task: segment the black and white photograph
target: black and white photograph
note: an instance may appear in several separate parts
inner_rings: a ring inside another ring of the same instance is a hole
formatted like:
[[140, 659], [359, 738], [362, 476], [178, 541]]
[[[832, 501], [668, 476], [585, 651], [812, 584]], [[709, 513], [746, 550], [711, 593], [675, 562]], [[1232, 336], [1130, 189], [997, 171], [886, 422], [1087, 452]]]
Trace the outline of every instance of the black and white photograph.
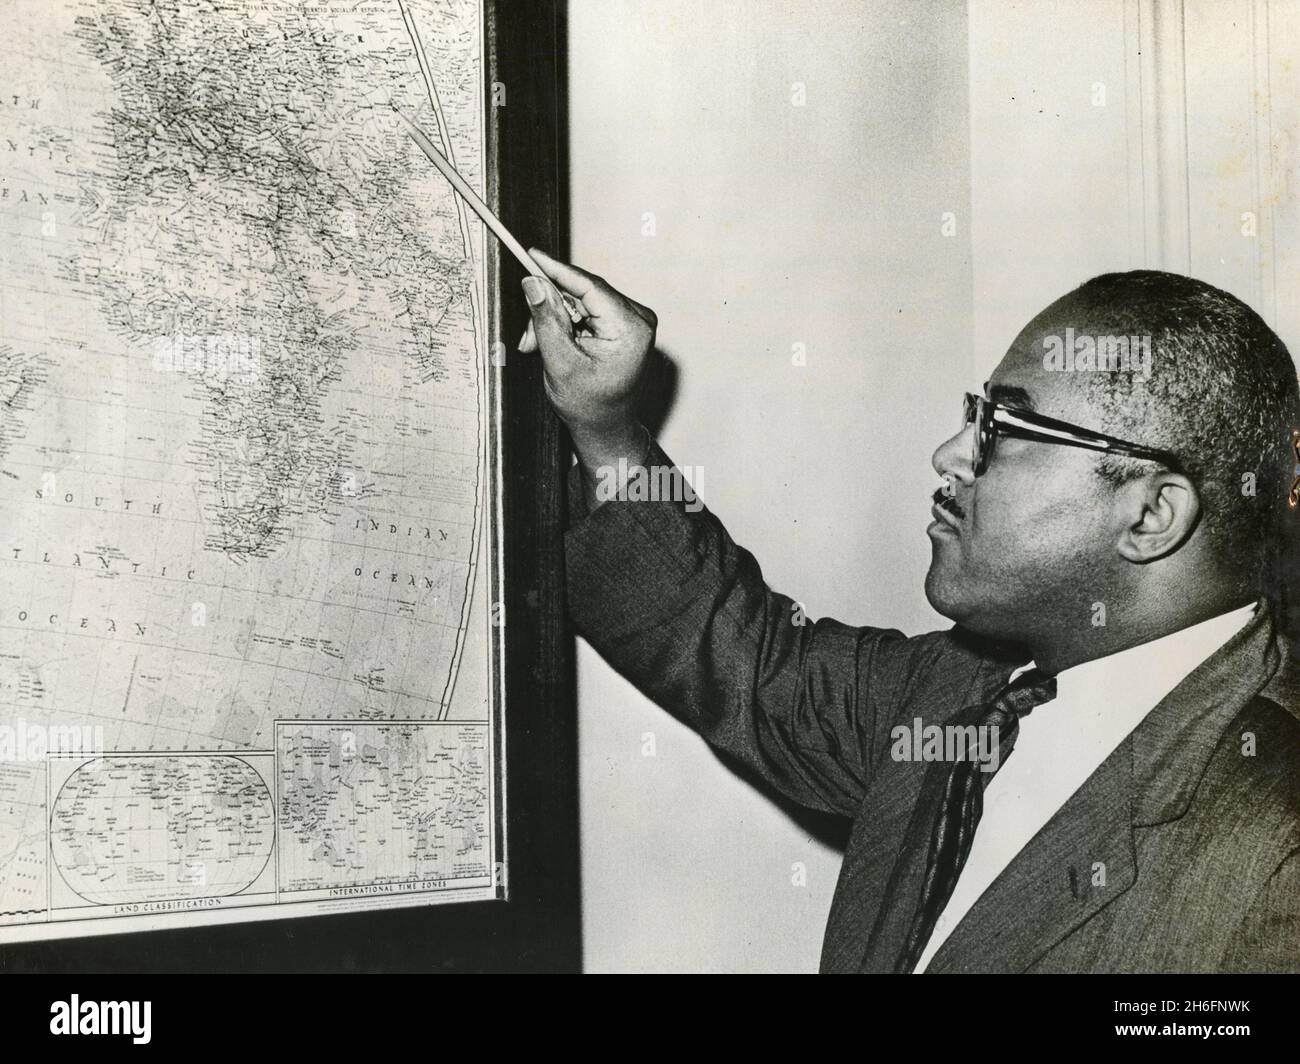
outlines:
[[[163, 976], [371, 974], [1087, 975], [1060, 1017], [1101, 1042], [1245, 1039], [1286, 1029], [1282, 974], [1300, 973], [1300, 292], [1300, 0], [0, 0], [0, 974], [17, 975], [5, 1025], [45, 1042], [164, 1045], [206, 1005], [168, 1006]], [[1011, 993], [1045, 1001], [1057, 984], [1017, 979]], [[881, 1014], [913, 984], [877, 981]], [[321, 1009], [337, 990], [284, 986]]]

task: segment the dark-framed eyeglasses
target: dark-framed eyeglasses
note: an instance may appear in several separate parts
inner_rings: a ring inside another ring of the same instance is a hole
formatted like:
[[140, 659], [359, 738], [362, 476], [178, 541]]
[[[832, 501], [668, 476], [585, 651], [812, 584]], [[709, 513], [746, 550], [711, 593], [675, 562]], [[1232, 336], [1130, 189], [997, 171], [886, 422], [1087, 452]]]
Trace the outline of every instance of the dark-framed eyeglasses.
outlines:
[[1095, 451], [1158, 462], [1175, 472], [1185, 473], [1179, 458], [1170, 451], [1140, 445], [1030, 411], [1010, 407], [967, 392], [964, 397], [962, 428], [975, 424], [972, 458], [972, 468], [975, 476], [983, 475], [991, 458], [997, 437], [1002, 436], [1083, 448]]

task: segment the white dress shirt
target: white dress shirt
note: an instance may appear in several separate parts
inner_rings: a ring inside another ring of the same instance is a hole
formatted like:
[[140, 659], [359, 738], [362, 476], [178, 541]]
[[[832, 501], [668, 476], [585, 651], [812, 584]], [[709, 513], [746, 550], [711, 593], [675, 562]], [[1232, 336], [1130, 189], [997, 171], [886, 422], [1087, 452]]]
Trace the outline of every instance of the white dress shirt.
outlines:
[[[922, 972], [953, 930], [1003, 870], [1152, 709], [1186, 677], [1249, 622], [1257, 606], [1251, 604], [1146, 643], [1066, 669], [1057, 675], [1057, 697], [1021, 718], [1014, 749], [985, 788], [983, 812], [970, 851], [955, 888], [914, 971]], [[1034, 666], [1030, 663], [1013, 673], [1013, 677]]]

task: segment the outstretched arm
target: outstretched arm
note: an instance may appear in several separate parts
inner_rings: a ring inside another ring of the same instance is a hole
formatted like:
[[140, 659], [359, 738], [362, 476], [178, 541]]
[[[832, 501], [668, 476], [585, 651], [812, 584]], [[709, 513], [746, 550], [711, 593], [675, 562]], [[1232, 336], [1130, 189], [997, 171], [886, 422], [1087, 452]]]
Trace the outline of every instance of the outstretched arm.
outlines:
[[[565, 541], [570, 605], [576, 627], [615, 668], [656, 702], [684, 720], [715, 747], [740, 761], [801, 805], [856, 816], [877, 758], [887, 753], [887, 734], [919, 643], [891, 630], [849, 627], [832, 620], [806, 622], [797, 602], [768, 588], [755, 558], [732, 541], [719, 521], [688, 491], [667, 499], [655, 486], [685, 484], [631, 412], [634, 391], [654, 341], [656, 315], [588, 273], [535, 253], [551, 279], [580, 302], [591, 317], [576, 333], [554, 287], [532, 278], [524, 281], [534, 320], [521, 349], [541, 351], [548, 395], [572, 435], [579, 461], [570, 484], [572, 495], [582, 494]], [[637, 472], [612, 502], [610, 475], [620, 464]]]

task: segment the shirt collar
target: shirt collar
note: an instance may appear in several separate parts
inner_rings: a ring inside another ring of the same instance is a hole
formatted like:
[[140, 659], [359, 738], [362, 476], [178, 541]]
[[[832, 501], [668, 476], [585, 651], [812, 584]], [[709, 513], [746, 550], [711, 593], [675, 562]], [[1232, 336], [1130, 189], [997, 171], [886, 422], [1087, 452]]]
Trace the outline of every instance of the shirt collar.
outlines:
[[[1132, 721], [1133, 725], [1229, 639], [1248, 624], [1261, 606], [1255, 602], [1147, 642], [1070, 667], [1057, 674], [1057, 699], [1062, 702], [1084, 696], [1092, 704], [1119, 710], [1142, 711]], [[1011, 673], [1011, 679], [1036, 666], [1032, 661]]]

